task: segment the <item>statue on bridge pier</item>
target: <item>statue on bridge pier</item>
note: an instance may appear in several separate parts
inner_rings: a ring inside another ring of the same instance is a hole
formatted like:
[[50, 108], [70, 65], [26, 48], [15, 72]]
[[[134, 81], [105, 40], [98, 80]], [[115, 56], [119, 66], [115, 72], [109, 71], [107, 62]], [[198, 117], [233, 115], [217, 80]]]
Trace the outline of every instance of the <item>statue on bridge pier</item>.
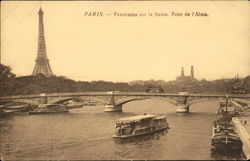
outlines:
[[105, 110], [103, 111], [108, 112], [122, 112], [122, 104], [120, 104], [116, 105], [115, 102], [114, 95], [114, 91], [112, 91], [112, 93], [111, 97], [110, 97], [108, 102], [105, 106]]

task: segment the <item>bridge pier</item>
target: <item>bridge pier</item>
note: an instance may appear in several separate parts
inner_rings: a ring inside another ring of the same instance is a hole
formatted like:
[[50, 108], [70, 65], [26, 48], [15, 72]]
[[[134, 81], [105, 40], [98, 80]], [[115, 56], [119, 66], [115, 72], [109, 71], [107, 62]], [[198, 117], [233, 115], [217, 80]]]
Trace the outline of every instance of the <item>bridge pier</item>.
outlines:
[[177, 106], [176, 112], [179, 113], [189, 113], [189, 109], [190, 105], [188, 102], [188, 99], [186, 95], [182, 96], [180, 96], [178, 101]]
[[114, 105], [116, 104], [110, 105], [112, 104], [108, 104], [106, 105], [105, 106], [105, 110], [103, 111], [108, 112], [122, 112], [122, 104]]
[[105, 106], [105, 110], [103, 111], [108, 112], [122, 112], [122, 104], [115, 104], [114, 98], [114, 94], [113, 92], [108, 102]]

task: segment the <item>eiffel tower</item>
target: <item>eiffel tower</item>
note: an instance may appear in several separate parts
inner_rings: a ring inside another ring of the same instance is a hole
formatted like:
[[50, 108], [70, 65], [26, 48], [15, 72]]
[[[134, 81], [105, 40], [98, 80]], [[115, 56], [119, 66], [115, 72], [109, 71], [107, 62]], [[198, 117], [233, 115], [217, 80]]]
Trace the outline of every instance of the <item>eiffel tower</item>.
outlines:
[[41, 8], [40, 8], [38, 13], [39, 15], [39, 30], [38, 43], [38, 47], [36, 63], [34, 70], [32, 75], [36, 75], [41, 73], [42, 74], [46, 76], [52, 76], [53, 74], [49, 63], [49, 59], [47, 58], [46, 49], [45, 39], [44, 34], [43, 17], [43, 12]]

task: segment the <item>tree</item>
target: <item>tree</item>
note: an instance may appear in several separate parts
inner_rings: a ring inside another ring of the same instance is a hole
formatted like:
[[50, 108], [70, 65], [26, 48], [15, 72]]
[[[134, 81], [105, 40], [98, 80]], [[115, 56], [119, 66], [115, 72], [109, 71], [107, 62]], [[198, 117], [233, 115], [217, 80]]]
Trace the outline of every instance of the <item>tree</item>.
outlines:
[[11, 68], [2, 64], [0, 64], [0, 95], [5, 95], [9, 93], [10, 93], [13, 87], [13, 81], [15, 77], [15, 73], [14, 75], [11, 71]]

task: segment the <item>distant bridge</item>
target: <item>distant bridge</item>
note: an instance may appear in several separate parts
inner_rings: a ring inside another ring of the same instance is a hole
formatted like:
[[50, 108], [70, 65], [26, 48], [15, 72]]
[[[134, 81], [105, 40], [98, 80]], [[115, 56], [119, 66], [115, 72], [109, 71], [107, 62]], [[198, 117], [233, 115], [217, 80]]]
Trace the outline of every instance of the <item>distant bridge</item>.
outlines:
[[[22, 95], [8, 96], [4, 97], [0, 97], [0, 103], [3, 104], [9, 102], [21, 102], [29, 104], [37, 105], [44, 102], [44, 101], [48, 103], [62, 103], [71, 100], [79, 100], [84, 101], [91, 100], [99, 102], [105, 104], [110, 97], [115, 97], [116, 103], [116, 105], [120, 105], [124, 104], [128, 102], [142, 100], [146, 99], [159, 98], [163, 99], [169, 102], [170, 103], [175, 104], [178, 98], [184, 96], [179, 94], [159, 93], [134, 92], [115, 92], [111, 93], [103, 92], [77, 92], [75, 93], [56, 93], [42, 94]], [[233, 98], [250, 99], [250, 94], [233, 95], [223, 95], [203, 94], [186, 94], [185, 96], [191, 104], [197, 102], [201, 102], [196, 100], [201, 99], [221, 98], [222, 99], [227, 97], [228, 96], [228, 98]]]

